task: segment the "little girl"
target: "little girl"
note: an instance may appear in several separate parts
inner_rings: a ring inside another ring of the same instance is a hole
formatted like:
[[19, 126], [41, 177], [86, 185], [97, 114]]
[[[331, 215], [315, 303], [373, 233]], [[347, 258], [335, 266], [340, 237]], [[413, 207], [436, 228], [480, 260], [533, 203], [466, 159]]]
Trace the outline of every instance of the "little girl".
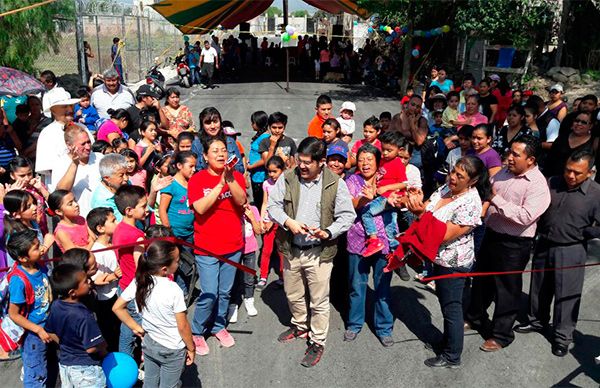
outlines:
[[162, 151], [160, 143], [157, 141], [157, 128], [155, 123], [150, 121], [144, 121], [140, 126], [140, 133], [142, 137], [135, 147], [135, 151], [139, 157], [139, 164], [146, 170], [150, 170], [152, 165], [159, 157], [159, 155]]
[[344, 142], [341, 138], [342, 134], [340, 124], [335, 118], [329, 118], [324, 121], [322, 125], [323, 135], [323, 140], [328, 148], [333, 145]]
[[[173, 157], [171, 152], [164, 154], [161, 158], [157, 160], [154, 166], [154, 175], [151, 181], [151, 187], [156, 184], [157, 181], [162, 178], [171, 177], [174, 173], [172, 166], [171, 167], [172, 157]], [[155, 224], [161, 225], [162, 223], [159, 213], [159, 208], [161, 200], [161, 194], [162, 190], [159, 190], [156, 194], [156, 199], [153, 203], [149, 202], [148, 204], [153, 210], [153, 216]]]
[[[54, 239], [53, 235], [49, 233], [43, 235], [39, 225], [36, 221], [38, 204], [32, 194], [23, 190], [13, 190], [6, 193], [3, 203], [6, 213], [4, 217], [4, 242], [8, 244], [11, 234], [28, 229], [35, 231], [40, 242], [40, 251], [42, 256], [46, 254], [50, 246], [54, 243]], [[14, 263], [14, 259], [7, 253], [7, 265], [11, 267]]]
[[[124, 291], [115, 303], [113, 310], [120, 320], [132, 330], [136, 335], [143, 337], [144, 376], [144, 385], [152, 387], [165, 386], [178, 386], [185, 365], [190, 365], [194, 362], [195, 350], [191, 331], [186, 314], [186, 305], [183, 292], [175, 283], [169, 280], [166, 276], [175, 272], [179, 263], [179, 250], [175, 244], [165, 241], [156, 241], [149, 245], [144, 255], [140, 257], [135, 279]], [[141, 327], [127, 312], [127, 305], [132, 299], [136, 302], [137, 308], [142, 317]]]
[[17, 156], [11, 160], [8, 166], [8, 170], [10, 174], [11, 183], [18, 183], [22, 184], [23, 189], [33, 195], [37, 203], [37, 213], [36, 222], [39, 224], [42, 231], [47, 232], [48, 230], [46, 216], [44, 212], [45, 202], [50, 194], [39, 177], [34, 177], [33, 170], [33, 165], [30, 160], [21, 156]]
[[131, 184], [145, 188], [146, 188], [147, 178], [147, 171], [140, 166], [138, 154], [134, 151], [130, 149], [126, 149], [120, 152], [121, 155], [125, 156], [127, 163], [127, 173]]
[[54, 237], [59, 248], [64, 252], [72, 248], [78, 247], [87, 249], [91, 249], [95, 241], [95, 237], [88, 228], [86, 221], [80, 214], [79, 206], [72, 192], [65, 190], [56, 190], [48, 197], [49, 215], [60, 217], [60, 221], [56, 226], [54, 230]]
[[[263, 244], [260, 261], [260, 278], [256, 288], [263, 290], [267, 283], [270, 261], [274, 246], [277, 224], [273, 223], [268, 216], [267, 209], [267, 205], [269, 194], [278, 179], [285, 170], [285, 164], [282, 158], [278, 156], [273, 156], [267, 161], [266, 165], [268, 178], [263, 184], [264, 196], [260, 214], [263, 221]], [[278, 285], [283, 283], [283, 258], [280, 254], [280, 278], [277, 282]]]
[[175, 237], [193, 243], [193, 230], [194, 213], [188, 204], [188, 181], [195, 172], [196, 160], [195, 154], [190, 151], [185, 151], [176, 154], [175, 159], [173, 164], [177, 170], [172, 183], [161, 191], [159, 207], [159, 214], [162, 225], [166, 226], [171, 228]]

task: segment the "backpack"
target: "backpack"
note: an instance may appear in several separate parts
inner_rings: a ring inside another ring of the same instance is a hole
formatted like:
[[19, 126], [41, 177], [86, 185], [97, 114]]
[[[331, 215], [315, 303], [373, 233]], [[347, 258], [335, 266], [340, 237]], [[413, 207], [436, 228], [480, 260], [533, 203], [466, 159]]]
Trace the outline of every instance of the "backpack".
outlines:
[[25, 288], [25, 306], [21, 309], [21, 313], [26, 319], [35, 301], [35, 294], [31, 283], [24, 272], [17, 267], [17, 263], [15, 263], [5, 278], [0, 281], [0, 306], [1, 310], [0, 321], [0, 347], [7, 352], [13, 351], [19, 348], [25, 329], [15, 323], [8, 315], [8, 309], [10, 300], [9, 293], [9, 285], [10, 279], [14, 276], [19, 277], [24, 284]]

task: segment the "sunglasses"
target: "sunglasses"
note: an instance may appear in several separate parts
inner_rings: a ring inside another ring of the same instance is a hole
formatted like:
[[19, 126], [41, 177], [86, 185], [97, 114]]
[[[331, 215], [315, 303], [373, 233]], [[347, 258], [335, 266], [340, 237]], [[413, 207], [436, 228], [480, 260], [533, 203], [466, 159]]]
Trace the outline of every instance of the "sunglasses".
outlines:
[[588, 121], [583, 120], [579, 119], [575, 119], [574, 122], [576, 124], [580, 124], [587, 125], [591, 123]]
[[552, 90], [551, 89], [550, 94], [556, 94], [561, 92], [557, 90], [556, 90]]

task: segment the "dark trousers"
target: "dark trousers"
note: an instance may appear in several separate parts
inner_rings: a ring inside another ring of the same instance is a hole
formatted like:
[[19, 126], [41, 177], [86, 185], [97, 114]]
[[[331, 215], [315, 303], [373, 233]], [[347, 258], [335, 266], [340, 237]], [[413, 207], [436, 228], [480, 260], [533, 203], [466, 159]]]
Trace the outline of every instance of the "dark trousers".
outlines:
[[[573, 340], [573, 332], [576, 326], [580, 305], [584, 279], [585, 267], [559, 271], [538, 272], [532, 274], [530, 292], [529, 319], [532, 325], [540, 327], [547, 326], [549, 322], [551, 305], [554, 297], [553, 327], [554, 333], [554, 341], [559, 344], [568, 346]], [[532, 264], [533, 269], [554, 268], [585, 264], [587, 253], [583, 244], [576, 244], [565, 246], [557, 246], [541, 238], [537, 245]]]
[[[463, 349], [464, 336], [463, 319], [463, 309], [462, 298], [465, 282], [465, 278], [450, 278], [436, 280], [436, 291], [442, 312], [444, 323], [444, 330], [442, 344], [442, 356], [450, 363], [458, 364], [461, 360], [461, 356]], [[440, 266], [434, 263], [433, 276], [449, 274], [457, 272], [466, 272], [469, 268], [451, 268]]]
[[251, 182], [253, 201], [254, 207], [255, 205], [260, 212], [264, 195], [262, 184], [263, 186], [263, 182]]
[[[493, 301], [496, 303], [491, 328], [491, 337], [504, 347], [509, 345], [514, 339], [513, 327], [519, 310], [520, 297], [522, 290], [522, 274], [514, 275], [484, 276], [474, 278], [471, 293], [471, 302], [466, 315], [467, 320], [477, 326], [482, 326], [488, 318], [487, 310]], [[484, 237], [475, 268], [475, 272], [486, 272], [524, 270], [529, 260], [533, 239], [502, 234], [487, 228]]]
[[118, 297], [115, 293], [113, 297], [107, 300], [97, 300], [97, 308], [98, 326], [108, 346], [108, 352], [115, 352], [119, 350], [120, 321], [114, 313], [113, 314], [112, 308]]
[[212, 81], [215, 67], [215, 63], [203, 63], [201, 67], [202, 74], [204, 75], [207, 87], [211, 87], [212, 85]]
[[[231, 293], [231, 299], [230, 304], [241, 304], [243, 298], [254, 298], [255, 282], [255, 276], [239, 269], [238, 268]], [[240, 263], [252, 269], [255, 269], [256, 252], [250, 252], [242, 255]]]

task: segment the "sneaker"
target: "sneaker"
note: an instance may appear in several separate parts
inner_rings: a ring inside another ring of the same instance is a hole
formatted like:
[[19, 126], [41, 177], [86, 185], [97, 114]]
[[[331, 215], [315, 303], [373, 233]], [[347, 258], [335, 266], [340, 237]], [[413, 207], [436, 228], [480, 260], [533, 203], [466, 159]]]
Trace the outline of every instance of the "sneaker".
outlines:
[[223, 329], [213, 335], [219, 340], [221, 346], [228, 348], [234, 346], [235, 344], [234, 338], [231, 335], [226, 329]]
[[209, 348], [204, 337], [202, 336], [198, 336], [194, 335], [193, 337], [193, 341], [195, 346], [195, 353], [201, 356], [204, 356], [209, 354]]
[[324, 346], [316, 343], [311, 343], [308, 347], [304, 357], [302, 361], [301, 360], [301, 365], [308, 368], [316, 365], [320, 360], [324, 351]]
[[143, 369], [138, 369], [138, 380], [143, 382], [144, 381], [145, 373]]
[[365, 249], [363, 250], [362, 255], [364, 257], [368, 257], [373, 255], [383, 250], [384, 248], [385, 247], [383, 243], [380, 239], [376, 237], [377, 238], [369, 238], [367, 241], [367, 245]]
[[244, 301], [244, 305], [248, 315], [252, 317], [257, 315], [258, 313], [254, 305], [254, 298], [252, 297], [250, 298], [245, 298]]
[[308, 331], [303, 331], [296, 328], [289, 328], [289, 329], [285, 331], [278, 336], [278, 341], [283, 343], [287, 343], [292, 341], [298, 338], [307, 338], [308, 336]]
[[435, 281], [430, 281], [424, 286], [433, 292], [436, 292], [436, 288]]
[[236, 323], [238, 319], [238, 306], [235, 304], [230, 304], [228, 308], [228, 322], [231, 323]]
[[260, 291], [261, 291], [265, 288], [267, 283], [267, 279], [265, 278], [260, 278], [260, 279], [257, 284], [257, 286], [256, 288]]
[[354, 341], [357, 337], [358, 333], [354, 332], [350, 330], [346, 330], [344, 333], [344, 337], [343, 338], [345, 342], [350, 342]]
[[409, 281], [410, 279], [410, 275], [405, 265], [394, 270], [395, 273], [404, 281]]

